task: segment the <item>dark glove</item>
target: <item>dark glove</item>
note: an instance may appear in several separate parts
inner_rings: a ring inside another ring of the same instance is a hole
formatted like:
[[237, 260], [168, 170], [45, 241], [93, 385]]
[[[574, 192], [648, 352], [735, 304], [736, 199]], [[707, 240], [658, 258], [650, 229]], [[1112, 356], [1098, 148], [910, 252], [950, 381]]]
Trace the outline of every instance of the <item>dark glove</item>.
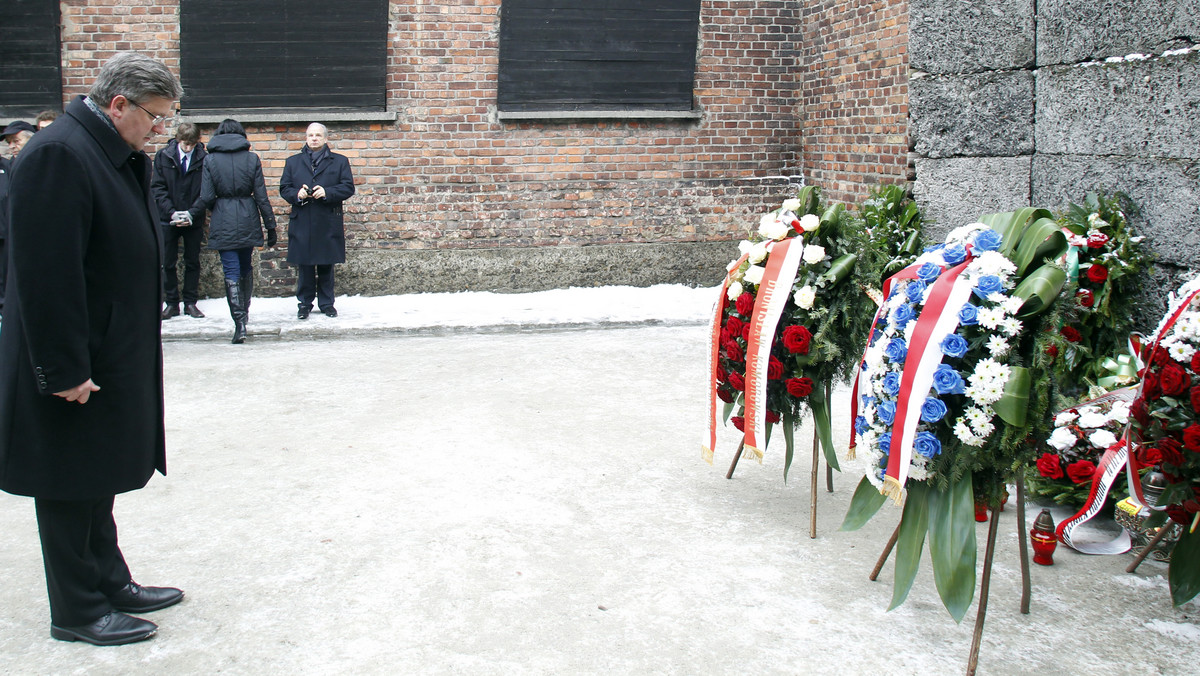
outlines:
[[277, 234], [276, 229], [272, 228], [271, 229], [267, 229], [266, 244], [267, 247], [274, 247], [277, 242]]

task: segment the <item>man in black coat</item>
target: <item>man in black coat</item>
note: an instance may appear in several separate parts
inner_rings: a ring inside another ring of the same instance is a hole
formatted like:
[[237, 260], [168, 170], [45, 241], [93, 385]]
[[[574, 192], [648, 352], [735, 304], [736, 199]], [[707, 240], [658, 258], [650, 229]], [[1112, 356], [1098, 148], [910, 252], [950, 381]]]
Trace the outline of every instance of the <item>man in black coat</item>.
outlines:
[[120, 53], [105, 63], [87, 97], [76, 97], [63, 115], [24, 146], [11, 176], [10, 271], [4, 331], [0, 332], [0, 490], [33, 498], [44, 560], [53, 638], [110, 646], [147, 639], [156, 632], [156, 624], [127, 614], [149, 612], [177, 603], [184, 595], [179, 589], [144, 587], [134, 582], [118, 545], [113, 511], [114, 495], [144, 487], [155, 470], [166, 473], [160, 313], [162, 239], [150, 193], [150, 160], [142, 149], [152, 136], [163, 133], [182, 90], [164, 64], [137, 53]]
[[185, 313], [192, 318], [201, 318], [205, 316], [197, 307], [200, 267], [199, 261], [205, 214], [205, 209], [192, 207], [200, 195], [202, 166], [206, 153], [199, 131], [195, 124], [185, 122], [178, 125], [174, 139], [156, 153], [154, 160], [152, 188], [164, 237], [164, 287], [165, 305], [161, 318], [165, 320], [179, 315], [180, 291], [178, 283], [177, 266], [179, 242], [183, 240], [184, 281], [182, 292]]
[[280, 196], [292, 206], [288, 226], [288, 262], [298, 267], [297, 295], [298, 305], [297, 319], [308, 319], [315, 298], [321, 311], [332, 318], [338, 316], [334, 304], [334, 264], [345, 262], [345, 241], [342, 203], [356, 192], [348, 160], [345, 156], [331, 152], [327, 144], [327, 129], [323, 124], [313, 123], [306, 129], [306, 147], [286, 160], [280, 183]]

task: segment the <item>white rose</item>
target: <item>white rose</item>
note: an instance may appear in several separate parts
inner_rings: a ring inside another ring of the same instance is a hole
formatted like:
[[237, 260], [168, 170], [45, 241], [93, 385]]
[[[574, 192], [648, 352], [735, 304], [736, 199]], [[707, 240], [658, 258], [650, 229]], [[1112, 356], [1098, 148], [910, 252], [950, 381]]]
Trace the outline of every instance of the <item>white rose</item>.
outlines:
[[729, 285], [727, 292], [727, 298], [730, 300], [736, 300], [744, 291], [742, 284], [736, 281]]
[[743, 277], [746, 282], [757, 285], [761, 284], [762, 278], [765, 272], [765, 268], [761, 266], [753, 265], [746, 270]]
[[1090, 443], [1097, 448], [1106, 449], [1116, 443], [1117, 439], [1113, 433], [1104, 429], [1096, 431], [1089, 436]]
[[800, 226], [804, 232], [814, 232], [819, 228], [820, 222], [819, 217], [813, 214], [807, 214], [800, 219]]
[[743, 255], [748, 254], [753, 247], [754, 243], [748, 240], [743, 240], [738, 244], [739, 253]]
[[806, 246], [803, 252], [803, 259], [806, 264], [812, 265], [822, 261], [825, 257], [825, 250], [823, 246], [809, 244], [811, 245]]
[[773, 215], [768, 215], [769, 217], [764, 217], [760, 222], [759, 232], [763, 237], [773, 240], [780, 240], [787, 236], [790, 229], [788, 225], [782, 222]]
[[759, 242], [751, 247], [748, 253], [748, 261], [753, 264], [761, 263], [767, 256], [768, 251], [767, 246], [767, 242]]
[[803, 309], [811, 309], [815, 300], [815, 291], [810, 285], [806, 285], [795, 292], [794, 299], [797, 305]]
[[791, 198], [783, 201], [782, 206], [782, 210], [787, 211], [794, 212], [800, 208], [801, 204], [800, 200], [796, 198]]
[[1055, 419], [1055, 425], [1061, 427], [1077, 419], [1078, 415], [1070, 410], [1067, 410], [1057, 415]]
[[1050, 446], [1061, 452], [1065, 451], [1073, 447], [1077, 441], [1075, 434], [1069, 429], [1065, 427], [1059, 427], [1054, 430], [1047, 442]]

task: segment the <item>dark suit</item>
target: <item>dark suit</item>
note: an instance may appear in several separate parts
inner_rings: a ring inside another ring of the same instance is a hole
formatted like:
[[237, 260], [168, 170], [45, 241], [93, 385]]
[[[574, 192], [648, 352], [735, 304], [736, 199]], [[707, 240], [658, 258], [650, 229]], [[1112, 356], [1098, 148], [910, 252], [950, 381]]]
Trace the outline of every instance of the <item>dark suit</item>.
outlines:
[[7, 200], [9, 185], [9, 173], [11, 169], [11, 159], [0, 157], [0, 318], [3, 314], [3, 310], [7, 275], [7, 249], [6, 245], [8, 233], [8, 223]]
[[[356, 192], [348, 159], [342, 155], [330, 151], [314, 168], [312, 151], [307, 147], [286, 160], [280, 183], [280, 196], [291, 205], [288, 227], [288, 262], [299, 267], [297, 297], [300, 307], [311, 308], [315, 296], [321, 309], [332, 307], [334, 302], [333, 264], [345, 263], [345, 241], [342, 203]], [[325, 199], [298, 200], [298, 192], [305, 184], [311, 189], [321, 185], [325, 191]]]
[[[143, 487], [156, 469], [165, 474], [162, 361], [160, 334], [161, 236], [150, 194], [150, 161], [144, 152], [134, 151], [78, 97], [54, 123], [34, 136], [22, 150], [11, 177], [10, 244], [12, 256], [4, 329], [0, 334], [0, 490], [36, 498], [53, 622], [65, 627], [90, 622], [111, 609], [106, 597], [130, 579], [120, 554], [111, 512], [113, 495]], [[100, 388], [84, 406], [52, 395], [78, 386], [90, 379]]]
[[[179, 241], [183, 240], [184, 279], [181, 300], [186, 304], [197, 303], [200, 271], [199, 259], [205, 219], [205, 209], [192, 207], [200, 193], [202, 168], [206, 154], [204, 143], [198, 143], [193, 150], [186, 171], [181, 171], [178, 141], [173, 139], [154, 156], [152, 191], [157, 208], [157, 214], [164, 237], [164, 294], [167, 305], [177, 305], [181, 299], [177, 271]], [[185, 227], [170, 225], [171, 217], [174, 211], [188, 211], [192, 218], [192, 225]]]

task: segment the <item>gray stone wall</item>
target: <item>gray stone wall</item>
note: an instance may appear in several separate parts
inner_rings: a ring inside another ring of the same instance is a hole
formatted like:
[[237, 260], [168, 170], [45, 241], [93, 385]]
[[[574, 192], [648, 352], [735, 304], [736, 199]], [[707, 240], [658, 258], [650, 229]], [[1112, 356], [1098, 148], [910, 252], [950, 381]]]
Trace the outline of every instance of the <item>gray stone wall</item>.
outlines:
[[956, 0], [910, 0], [910, 148], [916, 169], [915, 194], [939, 234], [988, 212], [1033, 205], [1059, 210], [1069, 201], [1079, 202], [1089, 190], [1124, 191], [1141, 209], [1135, 221], [1161, 262], [1151, 300], [1161, 302], [1163, 293], [1200, 266], [1200, 48], [1200, 0], [1024, 0], [966, 3]]

